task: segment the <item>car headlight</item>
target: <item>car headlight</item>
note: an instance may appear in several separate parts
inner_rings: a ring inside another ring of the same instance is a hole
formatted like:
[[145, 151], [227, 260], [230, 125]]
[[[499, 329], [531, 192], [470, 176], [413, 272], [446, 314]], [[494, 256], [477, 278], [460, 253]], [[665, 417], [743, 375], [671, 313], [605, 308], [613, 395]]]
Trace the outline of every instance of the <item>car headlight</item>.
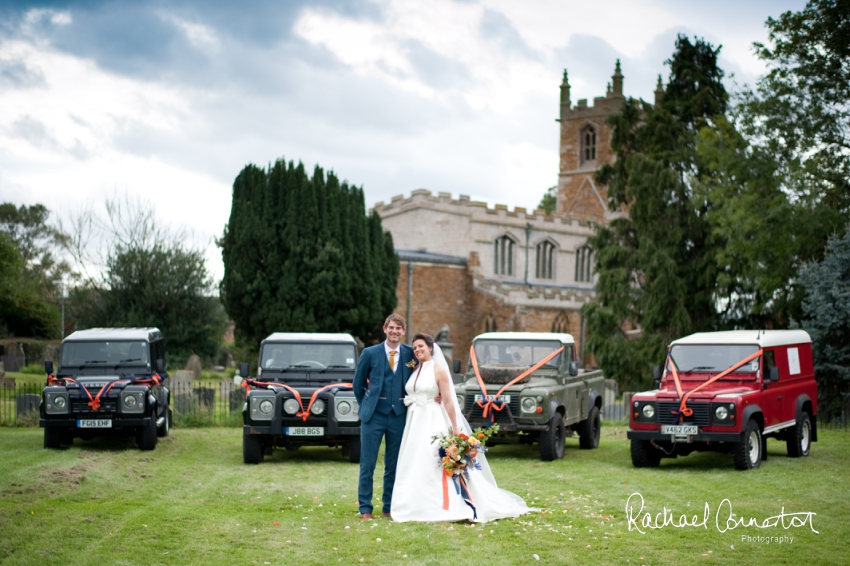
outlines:
[[715, 412], [715, 416], [720, 420], [725, 420], [728, 416], [728, 411], [725, 406], [720, 405], [716, 408]]
[[259, 409], [262, 413], [267, 414], [271, 414], [274, 409], [274, 405], [272, 401], [268, 399], [264, 399], [266, 400], [261, 401], [259, 405]]
[[67, 414], [69, 410], [69, 404], [67, 394], [64, 390], [64, 388], [56, 387], [54, 391], [45, 391], [44, 402], [45, 400], [45, 410], [46, 414]]
[[647, 404], [643, 406], [642, 411], [643, 416], [648, 419], [652, 419], [654, 417], [655, 413], [655, 409], [653, 405], [651, 404]]
[[536, 399], [532, 397], [524, 397], [521, 401], [521, 406], [522, 412], [531, 413], [535, 412], [537, 405]]
[[338, 414], [343, 415], [348, 415], [351, 411], [351, 406], [347, 401], [342, 401], [337, 404], [337, 410]]
[[284, 403], [284, 410], [287, 414], [294, 415], [299, 412], [301, 408], [297, 400], [293, 398], [289, 398]]
[[141, 413], [145, 410], [144, 403], [144, 392], [130, 391], [123, 391], [120, 397], [121, 401], [121, 412], [126, 413]]
[[457, 401], [458, 405], [462, 411], [465, 407], [465, 397], [461, 395], [457, 395]]
[[325, 409], [325, 405], [324, 401], [320, 399], [316, 399], [311, 407], [310, 412], [315, 415], [321, 415]]

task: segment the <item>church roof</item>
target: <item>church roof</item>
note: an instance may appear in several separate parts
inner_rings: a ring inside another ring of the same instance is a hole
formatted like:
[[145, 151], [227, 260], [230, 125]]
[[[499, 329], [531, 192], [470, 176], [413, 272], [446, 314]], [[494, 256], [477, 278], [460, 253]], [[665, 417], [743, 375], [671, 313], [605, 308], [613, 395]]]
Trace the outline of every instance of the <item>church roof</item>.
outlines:
[[424, 248], [416, 250], [400, 249], [395, 250], [401, 262], [404, 261], [424, 263], [446, 264], [455, 265], [467, 265], [467, 260], [465, 257], [429, 252]]

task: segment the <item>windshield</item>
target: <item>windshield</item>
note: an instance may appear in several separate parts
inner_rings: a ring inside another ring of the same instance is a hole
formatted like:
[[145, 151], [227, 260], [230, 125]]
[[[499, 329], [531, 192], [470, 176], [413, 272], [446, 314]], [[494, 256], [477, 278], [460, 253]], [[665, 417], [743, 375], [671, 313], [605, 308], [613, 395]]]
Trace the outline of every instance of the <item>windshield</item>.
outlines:
[[[696, 372], [719, 373], [729, 368], [758, 351], [758, 345], [675, 345], [670, 349], [670, 354], [676, 365], [677, 371], [681, 373]], [[759, 358], [755, 358], [740, 368], [735, 372], [748, 373], [753, 373], [759, 370]], [[668, 364], [668, 371], [672, 371]]]
[[[541, 361], [563, 345], [557, 341], [529, 341], [487, 340], [476, 340], [475, 345], [475, 354], [479, 365], [508, 365], [530, 367]], [[558, 368], [563, 352], [561, 352], [545, 364], [543, 368]], [[570, 347], [565, 347], [565, 351], [569, 357], [571, 351]]]
[[149, 362], [147, 342], [143, 341], [99, 341], [97, 342], [66, 342], [62, 345], [60, 361], [60, 365], [68, 366], [100, 365], [98, 364], [113, 365], [125, 364], [130, 365], [145, 365]]
[[260, 359], [262, 369], [275, 369], [279, 370], [293, 368], [327, 369], [325, 368], [350, 369], [355, 369], [355, 346], [351, 344], [323, 344], [313, 343], [305, 344], [283, 343], [268, 343], [263, 346]]

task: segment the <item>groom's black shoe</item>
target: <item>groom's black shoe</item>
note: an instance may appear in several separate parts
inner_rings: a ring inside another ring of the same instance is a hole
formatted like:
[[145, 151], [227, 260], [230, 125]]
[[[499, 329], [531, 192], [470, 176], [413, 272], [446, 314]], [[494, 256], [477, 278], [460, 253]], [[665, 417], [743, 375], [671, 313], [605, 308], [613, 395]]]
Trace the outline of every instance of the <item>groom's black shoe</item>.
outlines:
[[362, 514], [361, 515], [361, 520], [365, 521], [372, 520], [372, 514], [370, 513], [364, 513]]

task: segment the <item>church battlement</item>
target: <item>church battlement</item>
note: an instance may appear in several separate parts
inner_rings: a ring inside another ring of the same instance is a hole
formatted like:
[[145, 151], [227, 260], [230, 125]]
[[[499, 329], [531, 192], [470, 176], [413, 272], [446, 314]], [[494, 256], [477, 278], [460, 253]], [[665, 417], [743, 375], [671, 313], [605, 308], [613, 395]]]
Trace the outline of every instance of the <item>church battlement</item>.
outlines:
[[400, 195], [392, 196], [390, 203], [378, 202], [372, 208], [384, 219], [416, 209], [422, 208], [473, 217], [477, 220], [479, 216], [496, 217], [491, 220], [502, 219], [513, 219], [536, 223], [544, 222], [556, 225], [587, 228], [591, 228], [590, 223], [584, 219], [574, 217], [568, 214], [558, 213], [547, 215], [544, 209], [537, 209], [529, 213], [526, 207], [515, 207], [511, 209], [505, 204], [495, 204], [491, 209], [486, 202], [470, 200], [469, 195], [459, 195], [456, 200], [449, 192], [440, 192], [435, 195], [427, 189], [416, 189], [407, 197]]

